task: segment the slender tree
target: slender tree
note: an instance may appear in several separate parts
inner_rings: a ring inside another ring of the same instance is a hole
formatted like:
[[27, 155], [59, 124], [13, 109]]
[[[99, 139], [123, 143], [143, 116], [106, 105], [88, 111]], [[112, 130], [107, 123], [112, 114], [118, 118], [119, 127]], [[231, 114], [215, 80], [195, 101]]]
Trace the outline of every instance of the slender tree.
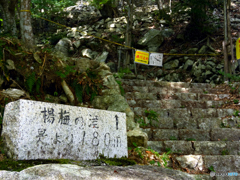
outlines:
[[15, 18], [15, 9], [16, 5], [18, 2], [18, 0], [0, 0], [0, 10], [2, 11], [3, 17], [3, 24], [4, 32], [7, 33], [8, 33], [13, 36], [17, 36], [17, 30]]
[[34, 51], [35, 43], [32, 28], [31, 21], [30, 4], [31, 0], [21, 0], [21, 9], [20, 18], [21, 36], [22, 40], [24, 44], [27, 49], [27, 50]]
[[[125, 38], [125, 44], [126, 46], [130, 46], [131, 48], [132, 40], [132, 35], [133, 19], [133, 14], [134, 10], [133, 6], [134, 4], [134, 0], [126, 0], [128, 7], [128, 11], [126, 12], [128, 12], [126, 17], [127, 21], [126, 33]], [[129, 68], [131, 56], [131, 52], [130, 51], [126, 51], [126, 58], [125, 56], [126, 60], [124, 66], [125, 68]]]

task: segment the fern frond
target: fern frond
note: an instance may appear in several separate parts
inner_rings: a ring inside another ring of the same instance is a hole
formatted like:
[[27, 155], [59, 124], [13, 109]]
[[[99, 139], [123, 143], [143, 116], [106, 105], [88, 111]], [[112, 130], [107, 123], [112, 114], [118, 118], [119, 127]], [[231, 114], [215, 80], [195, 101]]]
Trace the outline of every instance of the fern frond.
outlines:
[[41, 79], [39, 77], [36, 82], [36, 92], [39, 93], [40, 93], [41, 81]]
[[26, 80], [26, 86], [30, 93], [31, 93], [34, 85], [36, 81], [35, 72], [34, 72], [28, 76]]

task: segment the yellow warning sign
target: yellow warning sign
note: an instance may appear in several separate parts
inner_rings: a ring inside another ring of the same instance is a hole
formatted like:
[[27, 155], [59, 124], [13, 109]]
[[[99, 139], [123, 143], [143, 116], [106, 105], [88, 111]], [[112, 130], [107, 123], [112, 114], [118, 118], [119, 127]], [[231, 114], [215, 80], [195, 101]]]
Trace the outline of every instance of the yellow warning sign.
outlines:
[[236, 42], [236, 59], [239, 60], [240, 58], [240, 38], [238, 38]]
[[149, 58], [149, 53], [144, 51], [138, 50], [135, 52], [135, 63], [137, 63], [148, 64]]

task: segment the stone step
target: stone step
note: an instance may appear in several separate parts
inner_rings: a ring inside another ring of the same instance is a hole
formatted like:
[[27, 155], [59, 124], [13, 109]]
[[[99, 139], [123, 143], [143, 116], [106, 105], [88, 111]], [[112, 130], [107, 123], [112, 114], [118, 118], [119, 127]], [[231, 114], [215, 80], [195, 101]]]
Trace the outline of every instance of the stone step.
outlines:
[[[240, 165], [239, 160], [240, 162], [240, 156], [238, 155], [223, 155], [225, 156], [217, 155], [205, 155], [207, 156], [199, 155], [185, 155], [181, 156], [174, 156], [173, 159], [176, 164], [180, 167], [186, 170], [186, 169], [191, 170], [195, 170], [195, 172], [205, 172], [203, 173], [209, 172], [209, 175], [202, 175], [197, 173], [194, 175], [195, 179], [208, 180], [239, 180], [240, 173], [239, 168], [240, 170]], [[212, 177], [210, 177], [210, 171], [214, 170], [216, 174], [215, 173], [215, 177], [211, 172]], [[236, 174], [227, 174], [229, 173], [234, 173]], [[238, 177], [234, 177], [237, 175], [238, 172]]]
[[[157, 87], [174, 88], [181, 88], [204, 89], [217, 89], [221, 90], [222, 89], [218, 86], [214, 84], [204, 83], [196, 83], [178, 82], [171, 82], [161, 81], [139, 80], [133, 79], [135, 80], [118, 79], [117, 80], [121, 81], [123, 85], [132, 86], [144, 86], [148, 87], [152, 86]], [[236, 82], [233, 84], [237, 86], [240, 85], [240, 82]]]
[[170, 151], [174, 154], [185, 155], [193, 154], [194, 155], [240, 155], [240, 142], [238, 141], [233, 141], [235, 142], [229, 141], [181, 141], [173, 140], [171, 141], [148, 141], [147, 146], [149, 148], [150, 148], [159, 153], [162, 153]]
[[124, 84], [125, 84], [129, 86], [150, 86], [161, 87], [165, 87], [170, 88], [168, 87], [175, 88], [213, 88], [217, 86], [215, 84], [203, 83], [194, 83], [180, 82], [176, 82], [158, 81], [153, 81], [147, 80], [149, 81], [143, 80], [132, 80], [120, 79], [116, 79], [119, 80]]
[[143, 127], [148, 128], [167, 129], [196, 129], [209, 130], [223, 128], [240, 128], [240, 118], [237, 116], [218, 117], [208, 118], [191, 118], [187, 117], [183, 118], [173, 118], [169, 117], [165, 118], [159, 118], [155, 120], [150, 121], [147, 117], [143, 116], [138, 117], [138, 116], [134, 119], [140, 123], [140, 119], [144, 120], [145, 124], [147, 124]]
[[122, 86], [125, 92], [125, 93], [130, 92], [138, 92], [145, 93], [162, 94], [166, 94], [171, 95], [175, 93], [190, 93], [207, 94], [223, 94], [225, 93], [225, 89], [221, 89], [215, 88], [214, 89], [208, 88], [175, 88], [169, 87], [171, 88], [165, 87], [157, 87], [149, 85], [148, 87], [147, 85], [141, 86], [130, 86], [123, 84]]
[[213, 101], [187, 100], [183, 101], [185, 100], [137, 100], [139, 101], [131, 100], [127, 100], [127, 101], [131, 108], [132, 107], [140, 107], [149, 109], [156, 108], [162, 109], [181, 108], [204, 108], [202, 109], [211, 108], [220, 108], [226, 102], [222, 101]]
[[[234, 109], [222, 109], [210, 108], [206, 109], [198, 108], [178, 108], [164, 109], [156, 108], [152, 108], [150, 109], [156, 112], [157, 112], [159, 118], [171, 118], [175, 119], [182, 118], [195, 118], [193, 119], [200, 118], [209, 118], [220, 117], [233, 116], [236, 112], [236, 110]], [[135, 107], [133, 108], [135, 115], [142, 116], [146, 115], [145, 114], [144, 111], [148, 108]]]
[[191, 141], [191, 140], [196, 141], [240, 141], [240, 129], [236, 128], [219, 128], [207, 130], [208, 129], [155, 129], [147, 128], [142, 130], [147, 133], [148, 137], [149, 140], [158, 141], [174, 140], [178, 140]]
[[224, 99], [229, 99], [231, 95], [227, 94], [212, 94], [194, 93], [178, 93], [170, 92], [166, 90], [162, 89], [162, 91], [159, 90], [155, 91], [151, 91], [149, 92], [144, 88], [141, 89], [139, 89], [133, 92], [125, 92], [124, 96], [125, 96], [126, 99], [131, 100], [140, 100], [144, 99], [149, 100], [162, 100], [167, 99], [172, 100], [170, 99], [179, 100], [214, 100], [216, 101]]

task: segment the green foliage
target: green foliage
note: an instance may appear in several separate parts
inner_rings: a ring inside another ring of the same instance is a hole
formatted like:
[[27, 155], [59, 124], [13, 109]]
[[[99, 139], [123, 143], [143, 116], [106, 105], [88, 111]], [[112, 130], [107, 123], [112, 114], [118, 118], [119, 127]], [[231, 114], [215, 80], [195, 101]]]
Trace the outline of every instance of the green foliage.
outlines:
[[229, 151], [227, 150], [222, 150], [222, 155], [229, 155]]
[[35, 84], [36, 86], [36, 91], [39, 95], [40, 91], [41, 85], [41, 80], [42, 79], [38, 78], [35, 83], [37, 84]]
[[167, 165], [167, 164], [170, 159], [169, 158], [169, 154], [173, 153], [172, 152], [170, 148], [166, 148], [166, 151], [168, 152], [163, 153], [161, 158], [163, 162], [163, 164], [166, 169]]
[[145, 127], [149, 124], [145, 123], [145, 122], [144, 118], [138, 115], [137, 114], [135, 120], [139, 125], [141, 127]]
[[196, 139], [192, 138], [187, 138], [186, 141], [196, 141]]
[[233, 114], [233, 116], [240, 116], [240, 114], [239, 110], [235, 110]]
[[178, 139], [174, 136], [172, 136], [171, 135], [170, 140], [176, 140]]
[[32, 6], [31, 11], [35, 14], [37, 15], [46, 17], [54, 14], [54, 15], [62, 13], [64, 13], [64, 8], [75, 5], [75, 3], [79, 0], [40, 0], [42, 1], [36, 0], [32, 0], [31, 3]]
[[209, 92], [204, 90], [203, 93], [205, 94], [209, 94], [207, 93]]
[[76, 71], [75, 69], [74, 71], [74, 66], [71, 66], [67, 65], [66, 67], [61, 70], [63, 71], [58, 71], [54, 72], [62, 79], [66, 79], [65, 78], [72, 73], [75, 73]]
[[102, 80], [98, 77], [96, 72], [93, 71], [88, 69], [87, 71], [82, 73], [78, 76], [77, 75], [77, 79], [73, 81], [72, 86], [75, 90], [75, 93], [77, 98], [79, 102], [84, 102], [82, 101], [88, 102], [86, 101], [91, 101], [95, 98], [94, 97], [101, 94], [102, 87]]
[[118, 83], [120, 89], [121, 95], [124, 96], [125, 94], [125, 92], [122, 86], [122, 82], [118, 80], [114, 80]]
[[222, 71], [218, 71], [218, 73], [222, 75], [227, 77], [229, 79], [233, 81], [240, 81], [240, 76], [238, 75], [233, 75], [229, 73], [226, 73]]
[[77, 80], [76, 79], [74, 82], [73, 80], [72, 87], [74, 88], [75, 92], [75, 94], [79, 102], [83, 102], [83, 88], [80, 84], [79, 85]]
[[119, 72], [115, 74], [114, 75], [115, 79], [116, 78], [122, 79], [124, 75], [124, 74], [128, 74], [133, 73], [129, 70], [131, 69], [125, 68], [120, 68]]
[[136, 147], [137, 147], [137, 145], [134, 141], [133, 143], [133, 146]]
[[[120, 68], [119, 72], [114, 74], [115, 80], [117, 78], [122, 79], [124, 75], [124, 74], [128, 74], [133, 73], [127, 68]], [[125, 92], [122, 86], [122, 82], [118, 80], [115, 81], [118, 83], [121, 93], [122, 96], [124, 96]]]
[[239, 102], [239, 100], [237, 99], [235, 99], [233, 100], [234, 104], [238, 104]]
[[212, 167], [211, 165], [208, 169], [211, 171], [215, 172], [213, 165]]
[[142, 160], [143, 158], [142, 150], [137, 146], [137, 145], [134, 141], [133, 144], [135, 148], [134, 149], [134, 150], [138, 155]]
[[31, 94], [34, 88], [34, 86], [36, 91], [39, 95], [40, 91], [41, 85], [41, 80], [40, 78], [36, 78], [36, 74], [37, 73], [33, 72], [28, 76], [26, 78], [25, 85], [27, 89]]
[[152, 127], [153, 123], [152, 125], [153, 121], [155, 121], [159, 122], [158, 117], [158, 116], [157, 112], [156, 112], [152, 110], [145, 110], [145, 114], [149, 121], [149, 123]]
[[159, 122], [158, 117], [158, 115], [155, 111], [151, 110], [145, 110], [145, 115], [149, 121], [149, 123], [146, 123], [143, 117], [136, 115], [135, 122], [136, 120], [137, 124], [138, 122], [140, 127], [144, 127], [149, 126], [147, 125], [153, 126], [153, 121], [155, 121]]
[[33, 72], [33, 73], [29, 75], [26, 79], [26, 86], [29, 92], [31, 93], [34, 85], [36, 81], [35, 72]]

